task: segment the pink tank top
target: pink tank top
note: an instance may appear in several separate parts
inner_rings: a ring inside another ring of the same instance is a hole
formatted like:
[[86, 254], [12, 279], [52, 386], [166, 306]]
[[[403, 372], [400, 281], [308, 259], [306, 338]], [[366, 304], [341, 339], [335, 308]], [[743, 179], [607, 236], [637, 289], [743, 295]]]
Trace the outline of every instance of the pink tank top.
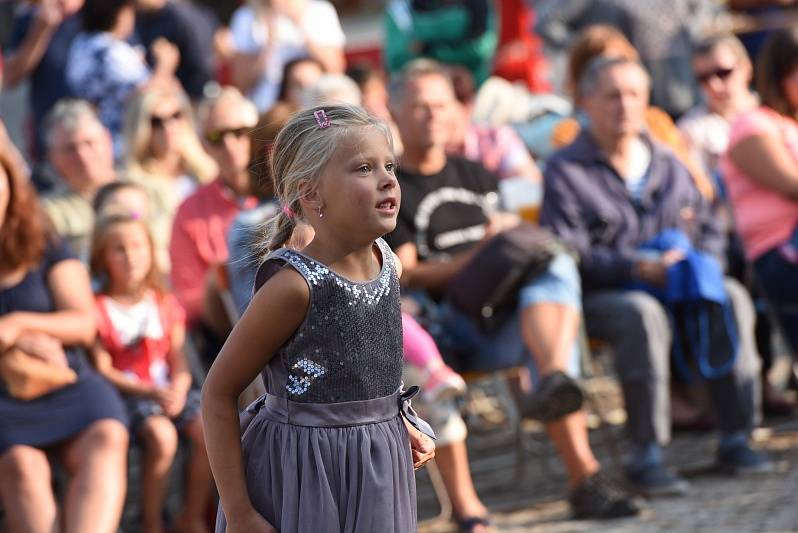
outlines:
[[[733, 208], [736, 227], [745, 247], [747, 257], [752, 260], [787, 241], [798, 223], [798, 202], [793, 201], [778, 193], [762, 186], [738, 169], [731, 161], [727, 153], [721, 160], [721, 169]], [[772, 135], [782, 140], [798, 165], [798, 122], [765, 107], [760, 107], [754, 110], [740, 115], [732, 124], [729, 145], [729, 150], [746, 138], [756, 135]]]

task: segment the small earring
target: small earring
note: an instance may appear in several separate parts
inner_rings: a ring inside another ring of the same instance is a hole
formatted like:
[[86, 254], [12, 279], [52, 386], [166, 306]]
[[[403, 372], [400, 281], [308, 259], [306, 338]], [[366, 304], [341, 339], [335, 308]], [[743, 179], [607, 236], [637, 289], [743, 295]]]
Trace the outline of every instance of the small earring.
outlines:
[[324, 214], [323, 216], [322, 208], [320, 205], [318, 209], [318, 214], [319, 218], [323, 218]]

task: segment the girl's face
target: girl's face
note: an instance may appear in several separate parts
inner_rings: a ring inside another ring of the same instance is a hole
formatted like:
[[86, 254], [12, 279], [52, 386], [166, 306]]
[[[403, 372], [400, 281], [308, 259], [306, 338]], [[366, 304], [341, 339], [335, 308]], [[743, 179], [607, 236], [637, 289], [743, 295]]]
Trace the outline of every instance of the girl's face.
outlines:
[[391, 232], [395, 227], [401, 196], [395, 172], [395, 156], [386, 136], [375, 128], [361, 128], [346, 135], [323, 172], [319, 185], [318, 193], [321, 200], [323, 217], [319, 222], [333, 228], [338, 233], [367, 241]]
[[110, 284], [122, 287], [138, 287], [145, 281], [152, 267], [152, 253], [147, 231], [142, 222], [124, 222], [111, 227], [106, 238], [106, 246], [104, 252], [104, 261], [108, 273]]
[[9, 203], [10, 203], [10, 180], [8, 175], [4, 168], [0, 164], [0, 228], [1, 230], [4, 224]]
[[179, 100], [175, 98], [166, 98], [155, 104], [150, 114], [150, 120], [151, 132], [149, 150], [154, 157], [161, 157], [179, 150], [181, 137], [186, 126], [185, 112]]

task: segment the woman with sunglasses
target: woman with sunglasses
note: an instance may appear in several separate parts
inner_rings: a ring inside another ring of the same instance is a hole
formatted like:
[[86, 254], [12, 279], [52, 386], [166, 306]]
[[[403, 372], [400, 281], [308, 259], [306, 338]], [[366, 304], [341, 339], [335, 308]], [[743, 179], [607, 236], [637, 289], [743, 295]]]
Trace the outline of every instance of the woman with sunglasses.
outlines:
[[704, 102], [688, 111], [678, 122], [678, 126], [682, 133], [694, 159], [700, 163], [708, 176], [716, 176], [720, 157], [728, 146], [730, 122], [739, 114], [752, 109], [757, 106], [757, 99], [748, 86], [751, 81], [753, 69], [745, 48], [738, 38], [732, 35], [722, 35], [705, 40], [694, 47], [692, 64], [694, 74], [703, 94]]
[[728, 150], [721, 162], [722, 173], [734, 211], [737, 230], [743, 242], [748, 260], [752, 262], [760, 285], [777, 314], [794, 356], [798, 355], [798, 28], [785, 28], [772, 33], [762, 48], [757, 59], [757, 91], [763, 105], [738, 117], [732, 124]]
[[[718, 214], [727, 220], [729, 243], [726, 254], [728, 274], [747, 284], [750, 280], [750, 271], [746, 263], [745, 254], [732, 221], [732, 214], [726, 201], [720, 165], [720, 161], [729, 144], [732, 123], [738, 115], [752, 111], [758, 104], [758, 97], [750, 90], [753, 68], [745, 47], [736, 36], [730, 34], [711, 37], [694, 46], [692, 65], [694, 73], [705, 100], [689, 111], [679, 120], [678, 125], [694, 159], [701, 164], [707, 175], [711, 176], [724, 201], [719, 204]], [[764, 415], [783, 415], [792, 411], [794, 404], [788, 401], [769, 378], [774, 359], [769, 322], [765, 313], [759, 313], [757, 317], [757, 347], [762, 359], [761, 377], [762, 393], [762, 407]]]
[[160, 267], [168, 272], [168, 243], [173, 219], [179, 204], [197, 189], [198, 185], [210, 182], [218, 174], [218, 168], [214, 160], [205, 152], [195, 131], [190, 104], [184, 92], [177, 86], [148, 88], [137, 94], [128, 106], [124, 130], [127, 149], [126, 169], [129, 179], [142, 185], [149, 195], [153, 216], [151, 223]]

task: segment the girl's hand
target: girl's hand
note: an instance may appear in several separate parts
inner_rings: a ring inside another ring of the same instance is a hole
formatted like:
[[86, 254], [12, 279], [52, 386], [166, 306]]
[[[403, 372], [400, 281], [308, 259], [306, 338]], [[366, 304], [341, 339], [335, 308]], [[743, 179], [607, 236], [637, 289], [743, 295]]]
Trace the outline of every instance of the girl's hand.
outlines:
[[226, 533], [277, 533], [277, 530], [264, 519], [254, 508], [251, 512], [237, 519], [232, 520], [228, 519]]
[[173, 418], [179, 415], [185, 406], [187, 395], [187, 391], [179, 389], [175, 389], [172, 385], [163, 388], [159, 399], [159, 403], [167, 416]]
[[435, 456], [435, 443], [431, 438], [419, 431], [405, 420], [405, 424], [408, 430], [411, 449], [414, 467], [417, 471]]

